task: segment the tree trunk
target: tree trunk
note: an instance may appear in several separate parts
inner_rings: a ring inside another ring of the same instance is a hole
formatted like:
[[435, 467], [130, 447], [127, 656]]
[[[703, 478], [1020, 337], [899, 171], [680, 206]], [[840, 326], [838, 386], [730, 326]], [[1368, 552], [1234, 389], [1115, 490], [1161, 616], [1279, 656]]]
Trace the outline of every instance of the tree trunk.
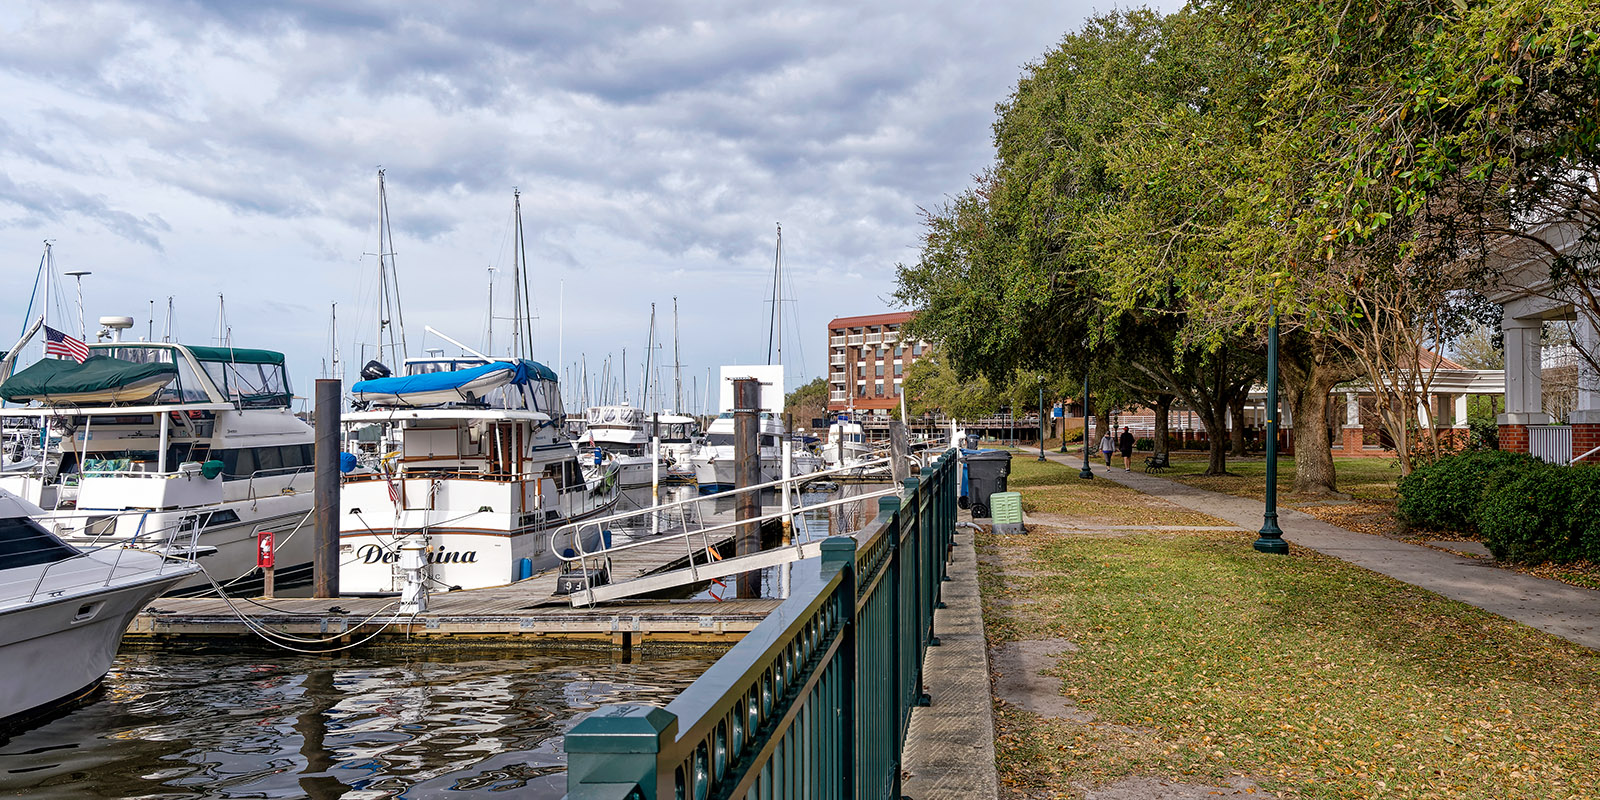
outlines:
[[1169, 419], [1171, 406], [1175, 396], [1168, 394], [1157, 395], [1155, 408], [1156, 416], [1153, 452], [1159, 455], [1169, 453]]
[[1245, 457], [1245, 406], [1248, 399], [1248, 389], [1238, 393], [1229, 404], [1229, 410], [1232, 421], [1232, 428], [1230, 432], [1231, 455], [1236, 458]]
[[1332, 443], [1326, 422], [1330, 390], [1338, 381], [1324, 370], [1316, 367], [1306, 382], [1295, 381], [1285, 387], [1285, 398], [1293, 416], [1294, 426], [1292, 430], [1295, 455], [1295, 478], [1293, 492], [1303, 495], [1324, 495], [1337, 493], [1337, 485], [1331, 450]]
[[1228, 451], [1228, 440], [1226, 426], [1228, 410], [1225, 406], [1214, 406], [1209, 413], [1201, 415], [1207, 434], [1209, 459], [1208, 468], [1204, 474], [1210, 476], [1228, 475], [1226, 468]]
[[1096, 416], [1096, 438], [1092, 446], [1098, 447], [1099, 440], [1111, 431], [1111, 410], [1108, 406], [1097, 411]]

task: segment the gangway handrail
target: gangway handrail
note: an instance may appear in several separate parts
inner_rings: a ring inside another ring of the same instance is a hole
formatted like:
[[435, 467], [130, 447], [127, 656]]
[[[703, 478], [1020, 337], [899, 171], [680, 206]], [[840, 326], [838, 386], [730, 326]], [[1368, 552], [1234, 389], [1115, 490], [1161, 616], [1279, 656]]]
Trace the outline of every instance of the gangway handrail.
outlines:
[[[758, 524], [775, 519], [832, 508], [846, 504], [900, 495], [898, 486], [882, 490], [797, 508], [768, 512], [756, 517], [731, 521], [697, 529], [662, 535], [609, 547], [590, 553], [581, 553], [568, 557], [565, 553], [557, 552], [557, 557], [565, 563], [582, 562], [585, 569], [589, 558], [609, 557], [619, 552], [648, 545], [655, 545], [680, 539], [689, 540], [695, 537], [702, 537], [701, 551], [712, 548], [710, 533], [753, 523]], [[593, 584], [586, 581], [582, 589], [584, 596], [581, 601], [576, 590], [568, 596], [572, 606], [591, 605], [595, 602]], [[699, 582], [693, 559], [696, 549], [691, 546], [688, 551], [690, 575], [689, 582]], [[782, 545], [761, 551], [766, 552], [792, 547], [797, 553], [805, 542], [796, 541], [788, 545]], [[577, 541], [581, 547], [581, 538]]]
[[[566, 523], [552, 530], [548, 542], [553, 549], [557, 536], [570, 529], [576, 532], [588, 527], [599, 526], [643, 515], [668, 511], [683, 506], [700, 503], [712, 496], [701, 496], [633, 510], [598, 518]], [[863, 467], [889, 463], [889, 459], [883, 458], [840, 467], [816, 471], [791, 477], [788, 482], [796, 484], [813, 481], [820, 476], [859, 469]], [[719, 499], [731, 497], [747, 492], [773, 488], [784, 483], [783, 479], [747, 486], [719, 493], [714, 496]]]

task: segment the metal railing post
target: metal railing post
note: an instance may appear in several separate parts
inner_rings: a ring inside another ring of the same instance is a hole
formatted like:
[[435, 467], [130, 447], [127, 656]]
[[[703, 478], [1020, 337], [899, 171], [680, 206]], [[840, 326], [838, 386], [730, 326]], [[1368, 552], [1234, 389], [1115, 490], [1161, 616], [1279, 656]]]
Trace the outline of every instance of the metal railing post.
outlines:
[[659, 758], [663, 742], [675, 741], [678, 725], [677, 717], [663, 708], [633, 705], [601, 707], [577, 724], [564, 738], [564, 748], [568, 756], [567, 777], [568, 796], [574, 800], [621, 800], [632, 797], [648, 800], [660, 800]]
[[834, 758], [839, 767], [840, 797], [852, 799], [860, 797], [856, 785], [857, 763], [861, 755], [857, 750], [857, 720], [862, 716], [858, 647], [860, 635], [858, 598], [857, 542], [854, 537], [836, 536], [825, 539], [821, 545], [821, 561], [823, 574], [839, 568], [847, 573], [838, 590], [844, 628], [838, 655], [843, 682], [841, 688], [840, 708], [842, 737]]

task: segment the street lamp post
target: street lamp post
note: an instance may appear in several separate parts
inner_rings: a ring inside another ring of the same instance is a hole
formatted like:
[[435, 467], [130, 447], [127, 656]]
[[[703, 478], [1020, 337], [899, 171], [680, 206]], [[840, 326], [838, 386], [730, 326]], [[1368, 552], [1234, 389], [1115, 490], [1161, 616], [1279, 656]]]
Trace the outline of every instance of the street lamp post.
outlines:
[[1094, 478], [1089, 459], [1089, 448], [1090, 430], [1089, 423], [1090, 413], [1089, 390], [1089, 376], [1086, 368], [1084, 380], [1083, 396], [1084, 432], [1083, 442], [1084, 450], [1084, 457], [1083, 466], [1079, 478], [1090, 479]]
[[1276, 443], [1279, 410], [1278, 397], [1278, 324], [1274, 305], [1269, 307], [1267, 396], [1266, 459], [1266, 479], [1264, 521], [1257, 540], [1253, 544], [1255, 550], [1265, 553], [1288, 554], [1288, 547], [1277, 521], [1276, 493], [1277, 463]]
[[1037, 459], [1040, 463], [1046, 461], [1044, 449], [1045, 427], [1044, 404], [1044, 376], [1040, 375], [1038, 379], [1039, 381], [1039, 454]]

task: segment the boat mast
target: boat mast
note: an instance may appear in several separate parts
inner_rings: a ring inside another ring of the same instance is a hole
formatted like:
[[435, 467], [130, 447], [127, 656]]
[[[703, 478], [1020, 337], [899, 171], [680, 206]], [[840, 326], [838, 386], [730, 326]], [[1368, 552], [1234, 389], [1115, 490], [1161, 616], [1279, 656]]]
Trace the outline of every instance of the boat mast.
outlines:
[[674, 313], [674, 371], [675, 399], [674, 410], [680, 414], [684, 413], [683, 398], [681, 383], [681, 365], [679, 343], [678, 308], [676, 295], [673, 299]]
[[774, 334], [776, 334], [777, 363], [782, 364], [781, 343], [781, 310], [779, 305], [781, 298], [781, 223], [777, 223], [777, 240], [775, 248], [775, 256], [774, 279], [771, 300], [771, 310], [769, 316], [769, 344], [767, 356], [767, 365], [773, 364], [774, 340]]
[[[656, 307], [652, 302], [649, 332], [647, 338], [647, 346], [646, 359], [642, 376], [641, 407], [647, 412], [651, 410], [651, 367], [656, 346], [655, 336], [656, 332], [655, 323]], [[659, 402], [654, 409], [659, 411]], [[659, 393], [659, 387], [656, 387], [657, 393]]]
[[330, 377], [343, 381], [343, 377], [340, 362], [340, 355], [338, 345], [337, 310], [337, 302], [332, 302], [330, 310], [330, 328], [331, 359], [332, 365]]
[[514, 189], [513, 285], [514, 304], [512, 356], [516, 358], [533, 358], [533, 338], [530, 296], [528, 290], [528, 273], [526, 251], [526, 242], [523, 230], [520, 202], [520, 189]]
[[408, 355], [399, 292], [398, 275], [394, 260], [395, 253], [391, 251], [393, 240], [386, 195], [386, 171], [380, 167], [378, 171], [379, 193], [379, 302], [375, 359], [382, 363], [386, 346], [397, 365], [402, 365]]
[[488, 316], [487, 339], [485, 352], [490, 355], [494, 355], [494, 291], [494, 274], [495, 270], [492, 266], [488, 268]]
[[[53, 271], [53, 257], [52, 248], [53, 244], [51, 240], [45, 240], [45, 249], [42, 264], [44, 271], [43, 325], [48, 327], [51, 296], [51, 275]], [[48, 342], [48, 336], [40, 343], [47, 348]], [[43, 353], [48, 357], [48, 351]]]

